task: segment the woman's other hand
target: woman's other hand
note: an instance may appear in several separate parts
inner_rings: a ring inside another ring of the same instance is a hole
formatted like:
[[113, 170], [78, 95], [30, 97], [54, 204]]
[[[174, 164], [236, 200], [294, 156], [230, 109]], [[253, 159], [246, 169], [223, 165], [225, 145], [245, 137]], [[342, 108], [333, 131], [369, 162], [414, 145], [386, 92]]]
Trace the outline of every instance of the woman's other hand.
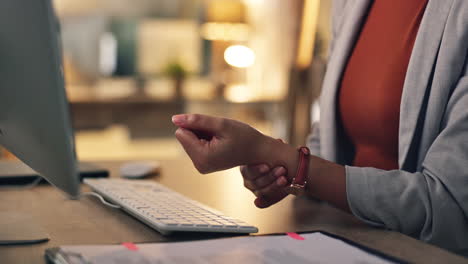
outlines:
[[260, 164], [256, 165], [241, 166], [240, 170], [243, 177], [245, 187], [254, 193], [257, 198], [255, 199], [254, 204], [260, 208], [266, 208], [280, 201], [288, 195], [283, 188], [288, 184], [287, 175], [287, 170], [282, 166], [275, 167], [274, 169], [270, 169], [269, 164]]
[[175, 133], [176, 137], [183, 147], [191, 159], [198, 171], [202, 173], [208, 173], [247, 164], [252, 164], [258, 162], [261, 146], [271, 139], [250, 126], [246, 124], [230, 119], [214, 117], [196, 114], [185, 114], [172, 116], [172, 122], [179, 127]]

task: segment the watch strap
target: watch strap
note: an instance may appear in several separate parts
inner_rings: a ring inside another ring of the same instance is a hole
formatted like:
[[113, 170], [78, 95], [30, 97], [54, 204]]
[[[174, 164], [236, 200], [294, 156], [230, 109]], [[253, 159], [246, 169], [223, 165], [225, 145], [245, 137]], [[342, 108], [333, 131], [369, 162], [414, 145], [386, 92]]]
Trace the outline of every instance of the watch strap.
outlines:
[[309, 165], [310, 155], [310, 151], [307, 147], [303, 146], [298, 148], [299, 156], [299, 161], [295, 176], [292, 181], [290, 185], [286, 187], [286, 192], [296, 195], [301, 195], [305, 193], [305, 189], [307, 182], [308, 169]]

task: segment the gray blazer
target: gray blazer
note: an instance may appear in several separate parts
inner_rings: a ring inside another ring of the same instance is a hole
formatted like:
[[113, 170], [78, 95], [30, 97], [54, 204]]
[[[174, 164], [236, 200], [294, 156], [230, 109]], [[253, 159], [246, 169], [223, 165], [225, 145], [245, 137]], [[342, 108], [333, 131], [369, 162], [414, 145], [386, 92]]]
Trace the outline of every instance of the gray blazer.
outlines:
[[[372, 168], [365, 168], [346, 166], [347, 198], [353, 214], [367, 223], [392, 229], [464, 255], [468, 255], [468, 58], [468, 0], [429, 0], [417, 37], [411, 57], [402, 95], [399, 134], [399, 170], [389, 171]], [[352, 155], [352, 150], [339, 142], [341, 132], [337, 127], [336, 108], [336, 96], [346, 62], [352, 50], [372, 0], [334, 0], [333, 17], [333, 35], [328, 65], [320, 100], [321, 111], [319, 124], [313, 124], [313, 131], [308, 140], [308, 144], [314, 154], [331, 161], [346, 165]]]

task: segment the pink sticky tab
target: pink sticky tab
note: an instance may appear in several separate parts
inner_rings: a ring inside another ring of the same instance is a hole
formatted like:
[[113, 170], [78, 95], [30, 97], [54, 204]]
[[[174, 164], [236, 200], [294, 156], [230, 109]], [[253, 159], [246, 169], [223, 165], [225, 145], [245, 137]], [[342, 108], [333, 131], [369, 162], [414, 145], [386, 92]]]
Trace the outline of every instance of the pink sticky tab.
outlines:
[[129, 250], [133, 251], [137, 251], [138, 249], [138, 247], [134, 244], [130, 242], [125, 242], [127, 243], [123, 243], [121, 244]]
[[296, 233], [295, 233], [289, 232], [291, 233], [286, 233], [288, 236], [296, 240], [305, 240], [305, 238]]

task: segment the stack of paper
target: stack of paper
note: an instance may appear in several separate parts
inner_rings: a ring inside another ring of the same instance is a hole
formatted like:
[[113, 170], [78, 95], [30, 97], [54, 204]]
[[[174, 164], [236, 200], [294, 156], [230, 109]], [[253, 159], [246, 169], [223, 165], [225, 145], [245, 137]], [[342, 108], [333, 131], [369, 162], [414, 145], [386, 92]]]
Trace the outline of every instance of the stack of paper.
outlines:
[[132, 244], [95, 246], [64, 246], [57, 249], [50, 249], [46, 252], [48, 256], [54, 263], [83, 264], [97, 263], [102, 264], [117, 264], [123, 263], [130, 264], [181, 263], [200, 264], [205, 263], [243, 264], [252, 263], [257, 264], [271, 263], [275, 264], [292, 263], [300, 264], [313, 263], [332, 263], [385, 264], [397, 262], [390, 258], [375, 254], [349, 244], [340, 239], [334, 238], [325, 234], [316, 232], [302, 235], [292, 234], [288, 235], [256, 236], [210, 240], [205, 241], [141, 244], [136, 245]]

